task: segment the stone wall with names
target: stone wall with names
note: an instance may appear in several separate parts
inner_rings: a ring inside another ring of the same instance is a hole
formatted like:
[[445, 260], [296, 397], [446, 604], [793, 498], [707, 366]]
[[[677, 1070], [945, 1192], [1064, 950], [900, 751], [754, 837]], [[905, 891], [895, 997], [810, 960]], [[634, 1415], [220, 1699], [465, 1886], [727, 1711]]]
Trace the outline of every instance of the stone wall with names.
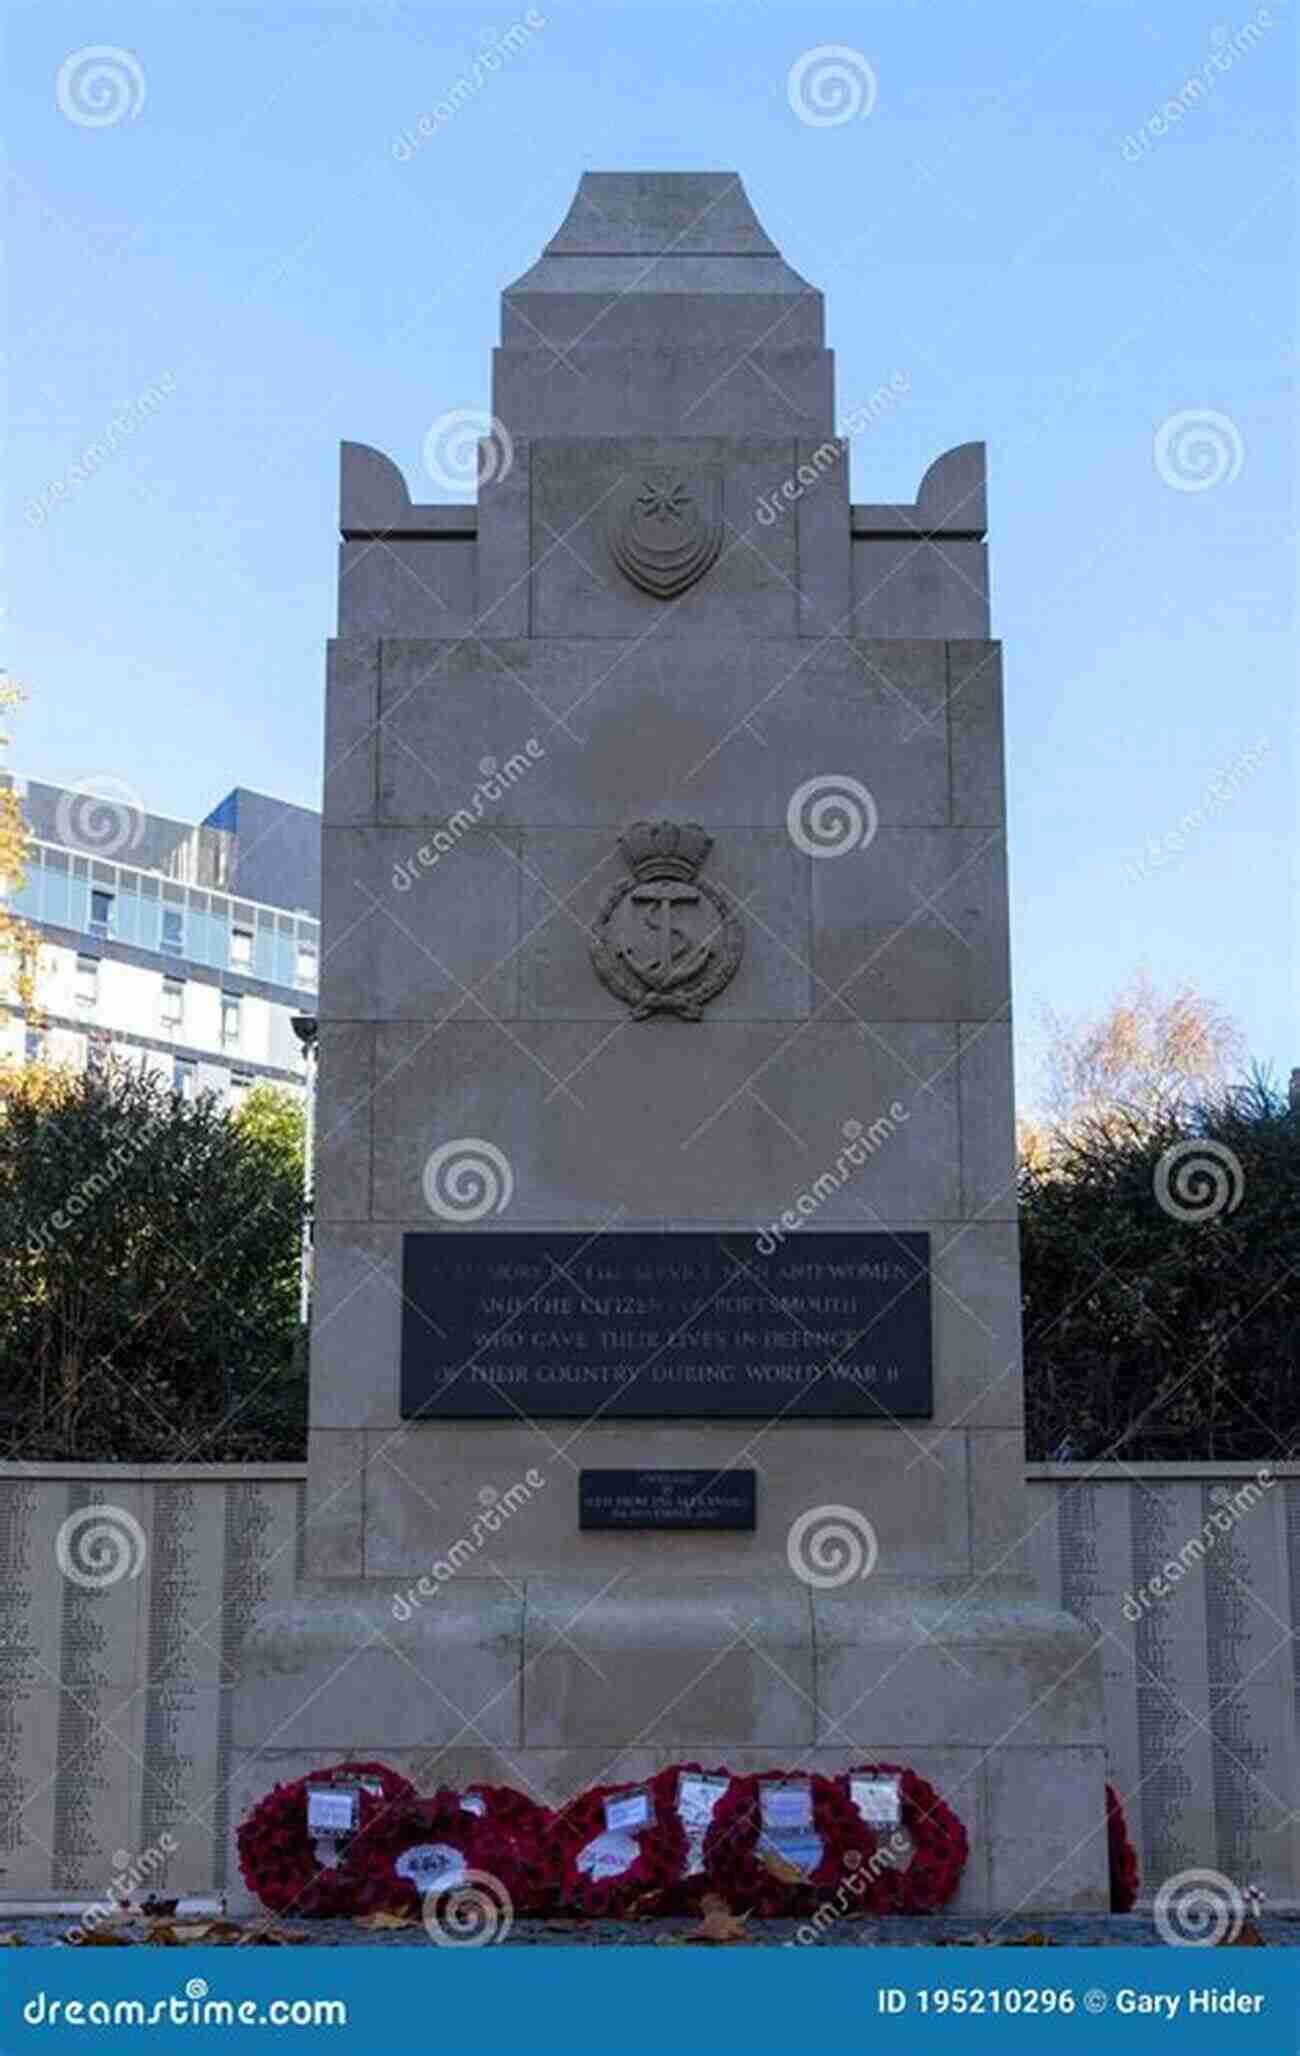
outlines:
[[[285, 1603], [303, 1573], [304, 1468], [141, 1468], [0, 1466], [0, 1901], [94, 1901], [152, 1851], [147, 1886], [173, 1895], [226, 1891], [232, 1830], [230, 1695], [244, 1635], [260, 1607]], [[1031, 1558], [1045, 1595], [1094, 1626], [1103, 1649], [1110, 1777], [1122, 1795], [1141, 1859], [1144, 1896], [1181, 1869], [1210, 1866], [1244, 1887], [1257, 1884], [1272, 1906], [1300, 1903], [1300, 1466], [1262, 1475], [1245, 1466], [1156, 1466], [1110, 1474], [1043, 1464], [1030, 1467]]]
[[1107, 1472], [1085, 1466], [1030, 1465], [1031, 1561], [1046, 1596], [1093, 1626], [1101, 1639], [1110, 1779], [1120, 1793], [1141, 1861], [1144, 1898], [1183, 1869], [1210, 1867], [1244, 1888], [1256, 1885], [1274, 1906], [1300, 1897], [1300, 1466], [1163, 1464]]
[[301, 1573], [304, 1467], [0, 1467], [0, 1900], [94, 1901], [113, 1891], [115, 1879], [169, 1896], [225, 1890], [230, 1831], [229, 1685], [237, 1673], [241, 1640], [258, 1607], [286, 1600]]

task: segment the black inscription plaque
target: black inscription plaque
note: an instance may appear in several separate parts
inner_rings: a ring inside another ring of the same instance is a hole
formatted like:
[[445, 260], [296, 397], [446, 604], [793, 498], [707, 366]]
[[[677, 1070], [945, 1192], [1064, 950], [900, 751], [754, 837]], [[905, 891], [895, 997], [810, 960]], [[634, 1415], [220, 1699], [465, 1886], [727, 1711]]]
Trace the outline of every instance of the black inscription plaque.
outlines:
[[579, 1483], [579, 1530], [755, 1530], [756, 1474], [752, 1469], [717, 1472], [706, 1469], [605, 1469], [581, 1471]]
[[647, 1230], [607, 1234], [470, 1231], [406, 1234], [403, 1259], [402, 1416], [409, 1419], [628, 1418], [749, 1418], [782, 1421], [822, 1418], [929, 1418], [932, 1408], [929, 1236], [925, 1233], [825, 1232], [793, 1237], [768, 1257], [756, 1252], [754, 1236]]

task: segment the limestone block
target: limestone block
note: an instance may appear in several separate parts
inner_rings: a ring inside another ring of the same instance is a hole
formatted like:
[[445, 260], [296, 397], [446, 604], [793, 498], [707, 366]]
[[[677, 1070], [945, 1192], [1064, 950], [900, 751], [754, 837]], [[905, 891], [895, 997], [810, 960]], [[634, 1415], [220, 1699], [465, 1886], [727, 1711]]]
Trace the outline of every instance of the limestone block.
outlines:
[[627, 1577], [606, 1590], [591, 1581], [530, 1580], [525, 1624], [524, 1739], [532, 1748], [601, 1744], [621, 1748], [645, 1744], [674, 1753], [691, 1738], [706, 1734], [720, 1747], [743, 1742], [776, 1748], [807, 1746], [814, 1736], [814, 1681], [811, 1621], [806, 1595], [796, 1588], [744, 1583], [692, 1585], [643, 1577]]
[[749, 647], [734, 639], [707, 637], [671, 644], [651, 635], [639, 641], [393, 642], [384, 644], [379, 819], [411, 826], [428, 819], [430, 764], [448, 791], [470, 803], [485, 750], [504, 765], [513, 755], [528, 766], [484, 816], [490, 825], [625, 826], [634, 819], [661, 816], [787, 830], [793, 795], [808, 780], [845, 772], [871, 789], [887, 825], [948, 824], [949, 810], [945, 659], [941, 645], [782, 638]]
[[1011, 997], [1004, 845], [997, 831], [881, 827], [868, 846], [831, 859], [808, 859], [814, 903], [814, 959], [819, 995], [833, 989], [858, 1014], [875, 1019], [976, 1021], [1004, 1013]]
[[[925, 1423], [854, 1428], [798, 1423], [520, 1423], [484, 1432], [471, 1424], [411, 1423], [368, 1436], [366, 1563], [368, 1576], [411, 1577], [462, 1545], [476, 1546], [509, 1578], [570, 1575], [593, 1567], [603, 1580], [650, 1573], [666, 1580], [771, 1578], [783, 1585], [797, 1582], [791, 1569], [792, 1529], [816, 1530], [818, 1507], [849, 1505], [872, 1525], [881, 1568], [903, 1573], [963, 1572], [971, 1560], [966, 1437], [932, 1432]], [[579, 1468], [756, 1468], [758, 1522], [754, 1532], [578, 1532]], [[486, 1543], [474, 1527], [486, 1492], [516, 1508]]]
[[1016, 1160], [1013, 1113], [1012, 1048], [1009, 1021], [988, 1020], [960, 1025], [961, 1174], [963, 1213], [968, 1217], [1015, 1219], [1017, 1211]]
[[984, 638], [990, 633], [986, 549], [982, 542], [947, 538], [887, 537], [863, 539], [855, 536], [853, 543], [854, 633], [881, 638]]
[[357, 1432], [312, 1426], [309, 1435], [309, 1476], [303, 1545], [308, 1574], [317, 1578], [357, 1578], [362, 1574], [365, 1476], [363, 1438]]
[[310, 1360], [312, 1424], [321, 1429], [355, 1429], [397, 1421], [401, 1311], [401, 1236], [390, 1230], [352, 1224], [340, 1227], [322, 1226], [316, 1235], [314, 1300]]
[[1023, 1746], [1019, 1728], [1010, 1745], [992, 1754], [987, 1767], [992, 1835], [990, 1845], [991, 1897], [994, 1905], [1009, 1912], [1043, 1908], [1081, 1912], [1106, 1910], [1109, 1904], [1107, 1845], [1104, 1802], [1105, 1758], [1101, 1746], [1044, 1750]]
[[[487, 638], [516, 638], [530, 633], [530, 444], [525, 426], [530, 416], [507, 399], [494, 404], [494, 414], [511, 435], [509, 456], [499, 430], [493, 440], [494, 460], [479, 485], [479, 506], [476, 634]], [[511, 433], [508, 424], [513, 421], [519, 433]]]
[[[797, 631], [795, 531], [793, 525], [760, 529], [758, 508], [794, 471], [798, 455], [793, 438], [658, 437], [587, 437], [533, 439], [532, 451], [533, 634], [540, 636], [653, 636], [660, 640], [692, 635], [792, 635]], [[721, 554], [697, 582], [673, 599], [660, 599], [635, 586], [611, 557], [609, 524], [618, 518], [620, 495], [636, 488], [643, 477], [669, 467], [690, 485], [702, 476], [721, 484]]]
[[372, 818], [376, 799], [379, 672], [379, 641], [374, 637], [337, 638], [328, 644], [325, 727], [323, 818], [326, 824], [364, 822]]
[[476, 552], [473, 537], [393, 535], [343, 541], [339, 553], [339, 635], [452, 637], [473, 632], [475, 611]]
[[948, 712], [952, 757], [953, 821], [959, 825], [998, 825], [1005, 819], [1004, 720], [1001, 644], [994, 642], [949, 641], [948, 648]]
[[1012, 1222], [978, 1222], [937, 1230], [932, 1246], [932, 1305], [935, 1345], [935, 1420], [970, 1427], [1021, 1427], [1024, 1409], [1021, 1357], [1018, 1227]]
[[499, 1580], [463, 1579], [441, 1588], [437, 1598], [402, 1621], [393, 1618], [393, 1593], [383, 1586], [303, 1584], [290, 1604], [266, 1614], [245, 1647], [244, 1677], [234, 1701], [232, 1739], [237, 1748], [353, 1751], [381, 1734], [388, 1748], [426, 1748], [448, 1742], [508, 1747], [517, 1741], [522, 1601]]
[[[626, 1021], [627, 1007], [590, 973], [591, 928], [607, 894], [631, 875], [611, 830], [581, 831], [530, 831], [523, 838], [520, 861], [522, 876], [522, 1012], [532, 1018]], [[745, 933], [745, 954], [731, 983], [710, 1005], [711, 1020], [797, 1020], [809, 1016], [812, 996], [807, 866], [783, 831], [722, 830], [702, 870], [707, 881], [724, 891], [740, 914]]]
[[[757, 691], [743, 726], [729, 734], [721, 768], [753, 810], [746, 817], [759, 823], [805, 821], [808, 800], [795, 800], [811, 780], [835, 789], [847, 778], [867, 787], [881, 824], [894, 827], [925, 824], [947, 825], [949, 811], [947, 740], [943, 709], [945, 672], [941, 648], [920, 641], [887, 642], [836, 636], [795, 643], [764, 642], [753, 651]], [[841, 858], [818, 858], [821, 868], [834, 868]]]
[[[513, 345], [493, 353], [493, 413], [514, 433], [579, 437], [596, 423], [635, 435], [678, 435], [694, 428], [730, 435], [789, 434], [815, 438], [830, 431], [833, 418], [833, 364], [831, 354], [815, 342], [780, 348], [760, 344], [765, 321], [771, 335], [773, 319], [785, 322], [779, 301], [755, 299], [747, 314], [757, 345], [746, 352], [729, 343], [708, 348], [709, 330], [725, 323], [729, 309], [683, 294], [675, 307], [657, 303], [649, 314], [609, 293], [556, 295], [540, 310], [550, 348], [511, 323]], [[602, 329], [612, 312], [619, 315], [624, 340], [570, 356], [571, 337], [596, 321]], [[698, 345], [667, 350], [654, 344], [653, 330], [664, 317], [698, 324]], [[536, 328], [536, 301], [525, 319]]]
[[800, 613], [798, 632], [808, 638], [849, 632], [853, 605], [850, 522], [848, 498], [848, 442], [835, 437], [817, 440], [801, 439], [798, 445], [796, 481], [800, 494], [791, 517], [797, 521]]
[[552, 1225], [606, 1227], [651, 1219], [681, 1226], [734, 1214], [740, 1194], [752, 1209], [755, 1233], [791, 1205], [796, 1195], [843, 1151], [846, 1122], [870, 1123], [881, 1109], [908, 1102], [907, 1150], [883, 1148], [865, 1164], [859, 1177], [826, 1198], [818, 1221], [861, 1226], [864, 1204], [878, 1220], [953, 1221], [958, 1217], [955, 1030], [936, 1024], [780, 1024], [633, 1022], [627, 1024], [523, 1022], [510, 1026], [449, 1020], [432, 1031], [399, 1025], [379, 1028], [374, 1088], [374, 1219], [435, 1227], [423, 1191], [423, 1171], [432, 1149], [460, 1137], [483, 1138], [508, 1156], [514, 1188], [502, 1226]]
[[920, 1743], [1099, 1745], [1102, 1713], [1100, 1671], [1089, 1635], [1076, 1622], [1038, 1599], [1028, 1582], [983, 1575], [975, 1580], [895, 1578], [878, 1573], [862, 1584], [814, 1593], [818, 1675], [819, 1742], [840, 1747], [855, 1744], [871, 1733], [909, 1733]]
[[517, 1013], [520, 868], [514, 837], [483, 826], [464, 828], [464, 816], [449, 824], [446, 813], [455, 799], [430, 773], [430, 820], [422, 829], [328, 828], [323, 842], [322, 913], [328, 944], [323, 971], [324, 1004], [333, 1019], [435, 1021], [457, 1007], [507, 1016]]
[[374, 1080], [374, 1030], [367, 1026], [328, 1019], [329, 988], [327, 939], [318, 1052], [318, 1078], [315, 1139], [317, 1216], [320, 1221], [366, 1219], [370, 1211], [370, 1167]]
[[1023, 1430], [983, 1428], [971, 1430], [968, 1438], [971, 1488], [973, 1565], [976, 1570], [1000, 1577], [1031, 1575], [1030, 1532], [1034, 1518], [1024, 1478], [1025, 1460]]

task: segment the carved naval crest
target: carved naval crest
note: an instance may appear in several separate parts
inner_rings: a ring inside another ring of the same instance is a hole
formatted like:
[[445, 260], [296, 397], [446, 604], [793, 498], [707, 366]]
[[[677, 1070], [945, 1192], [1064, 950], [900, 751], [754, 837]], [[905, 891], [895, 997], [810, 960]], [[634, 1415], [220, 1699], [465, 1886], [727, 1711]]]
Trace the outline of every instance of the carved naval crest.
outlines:
[[597, 974], [608, 989], [632, 1008], [635, 1020], [664, 1012], [698, 1022], [704, 1006], [727, 985], [740, 963], [744, 945], [741, 922], [725, 893], [697, 876], [712, 847], [713, 839], [699, 824], [637, 822], [620, 837], [620, 848], [633, 874], [607, 893], [593, 926], [592, 955]]
[[720, 477], [710, 473], [656, 468], [635, 474], [615, 498], [608, 526], [608, 545], [616, 563], [633, 583], [652, 596], [669, 599], [685, 590], [706, 573], [719, 554], [722, 540], [722, 493]]

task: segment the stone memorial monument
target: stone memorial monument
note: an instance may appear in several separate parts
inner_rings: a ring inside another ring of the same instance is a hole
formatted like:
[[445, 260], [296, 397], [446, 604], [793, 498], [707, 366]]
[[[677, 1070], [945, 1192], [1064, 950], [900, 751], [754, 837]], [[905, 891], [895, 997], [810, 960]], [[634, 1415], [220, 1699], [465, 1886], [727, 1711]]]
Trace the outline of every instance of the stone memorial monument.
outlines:
[[[683, 1757], [745, 1769], [899, 1761], [932, 1779], [970, 1831], [963, 1908], [1106, 1905], [1100, 1674], [1089, 1635], [1033, 1585], [1023, 1461], [999, 647], [988, 636], [983, 446], [969, 443], [936, 458], [911, 504], [850, 504], [820, 297], [782, 260], [733, 174], [588, 174], [542, 258], [505, 293], [477, 506], [424, 503], [379, 451], [343, 446], [339, 618], [328, 673], [314, 1319], [308, 1516], [294, 1598], [264, 1615], [246, 1645], [232, 1713], [233, 1821], [275, 1780], [345, 1756], [380, 1757], [431, 1787], [487, 1777], [552, 1800]], [[425, 445], [432, 473], [461, 418], [442, 415]]]

